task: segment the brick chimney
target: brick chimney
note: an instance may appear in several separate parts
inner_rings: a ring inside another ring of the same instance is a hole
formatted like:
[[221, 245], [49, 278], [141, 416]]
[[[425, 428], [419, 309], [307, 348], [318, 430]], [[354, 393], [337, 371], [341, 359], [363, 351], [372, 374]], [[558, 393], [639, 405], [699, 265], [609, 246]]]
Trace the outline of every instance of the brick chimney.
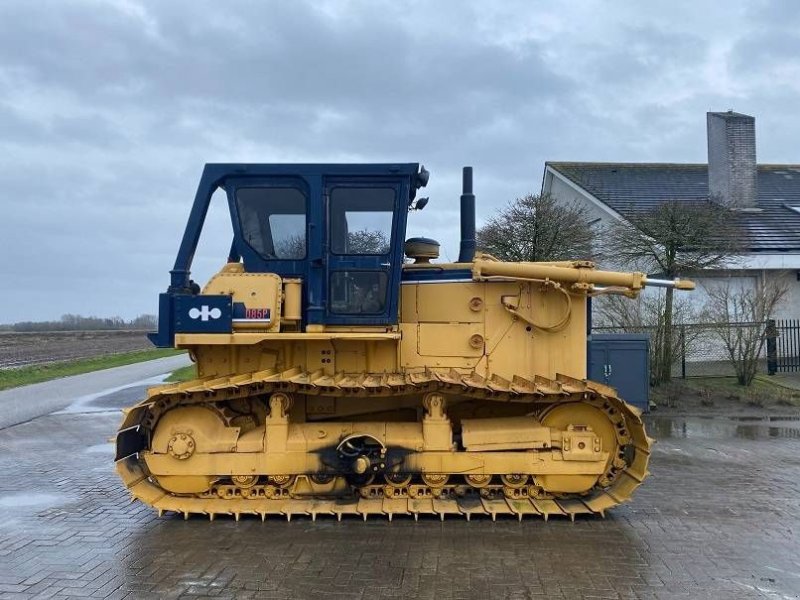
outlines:
[[710, 195], [733, 208], [745, 209], [757, 207], [757, 174], [754, 117], [730, 111], [726, 112], [707, 112], [708, 164], [708, 182]]

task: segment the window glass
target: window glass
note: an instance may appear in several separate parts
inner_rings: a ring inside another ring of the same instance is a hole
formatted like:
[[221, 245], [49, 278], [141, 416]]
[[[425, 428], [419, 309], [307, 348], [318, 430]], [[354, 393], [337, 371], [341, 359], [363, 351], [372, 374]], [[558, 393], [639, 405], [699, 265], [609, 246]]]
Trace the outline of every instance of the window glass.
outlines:
[[265, 259], [303, 259], [306, 255], [306, 197], [299, 189], [291, 187], [255, 187], [237, 189], [236, 198], [243, 240]]
[[337, 254], [379, 255], [388, 254], [390, 249], [395, 199], [395, 192], [393, 188], [355, 188], [337, 187], [332, 190], [330, 212], [331, 244], [332, 251]]
[[386, 272], [376, 271], [338, 271], [331, 273], [330, 288], [330, 312], [337, 314], [378, 314], [384, 312], [386, 302], [388, 278]]

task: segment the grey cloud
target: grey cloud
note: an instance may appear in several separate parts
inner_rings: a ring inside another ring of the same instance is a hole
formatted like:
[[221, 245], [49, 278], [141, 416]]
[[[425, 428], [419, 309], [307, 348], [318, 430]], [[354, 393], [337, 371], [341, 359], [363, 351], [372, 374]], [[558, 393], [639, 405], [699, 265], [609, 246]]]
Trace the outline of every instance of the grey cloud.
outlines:
[[[795, 29], [778, 31], [764, 30], [757, 31], [744, 37], [737, 43], [731, 56], [731, 68], [743, 73], [755, 74], [787, 62], [796, 62], [800, 51], [800, 33]], [[773, 85], [780, 85], [781, 81], [772, 81]]]
[[[0, 321], [56, 317], [65, 312], [132, 315], [155, 310], [156, 295], [165, 285], [204, 161], [421, 161], [432, 171], [429, 208], [411, 218], [410, 232], [439, 238], [448, 257], [457, 255], [457, 221], [460, 165], [474, 164], [481, 221], [513, 197], [539, 189], [544, 160], [704, 160], [704, 111], [733, 107], [758, 116], [760, 154], [791, 160], [799, 123], [792, 118], [783, 129], [775, 125], [794, 103], [789, 89], [752, 85], [753, 72], [796, 60], [791, 33], [777, 4], [675, 2], [667, 10], [630, 1], [612, 13], [604, 3], [588, 3], [579, 9], [568, 2], [534, 7], [522, 0], [491, 8], [480, 2], [147, 2], [18, 2], [0, 3], [0, 126], [3, 274], [13, 292], [0, 300]], [[224, 258], [231, 235], [223, 201], [214, 208], [194, 266], [198, 280], [208, 277]], [[735, 93], [708, 80], [709, 65], [721, 51]], [[721, 33], [713, 27], [722, 23], [731, 31]]]

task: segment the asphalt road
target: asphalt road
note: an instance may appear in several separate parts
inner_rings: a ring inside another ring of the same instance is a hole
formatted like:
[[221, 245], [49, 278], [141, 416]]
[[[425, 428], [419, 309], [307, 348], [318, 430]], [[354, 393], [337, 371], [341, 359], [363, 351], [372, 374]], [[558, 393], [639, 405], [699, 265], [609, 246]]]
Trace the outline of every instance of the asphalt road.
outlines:
[[785, 600], [800, 597], [800, 421], [789, 415], [750, 420], [746, 418], [648, 417], [649, 433], [657, 438], [649, 477], [630, 503], [611, 511], [607, 518], [542, 519], [472, 519], [369, 519], [292, 519], [218, 519], [161, 517], [139, 503], [132, 504], [113, 470], [113, 447], [108, 441], [120, 420], [119, 410], [143, 397], [144, 384], [103, 394], [83, 395], [61, 411], [0, 430], [0, 598], [325, 598], [515, 598], [762, 598]]
[[159, 381], [158, 376], [169, 373], [190, 363], [188, 356], [183, 354], [176, 356], [153, 360], [54, 380], [8, 390], [0, 391], [0, 429], [24, 422], [29, 420], [64, 408], [74, 403], [87, 403], [97, 394], [103, 395], [138, 382], [149, 380], [154, 384]]

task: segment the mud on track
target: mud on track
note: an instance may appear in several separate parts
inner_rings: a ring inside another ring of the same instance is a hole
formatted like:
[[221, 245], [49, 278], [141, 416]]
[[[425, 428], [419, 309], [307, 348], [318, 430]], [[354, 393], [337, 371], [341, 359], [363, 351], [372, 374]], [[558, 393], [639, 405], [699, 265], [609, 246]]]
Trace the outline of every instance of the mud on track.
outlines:
[[143, 331], [73, 331], [69, 332], [4, 332], [0, 333], [0, 369], [32, 365], [141, 350], [154, 348]]

